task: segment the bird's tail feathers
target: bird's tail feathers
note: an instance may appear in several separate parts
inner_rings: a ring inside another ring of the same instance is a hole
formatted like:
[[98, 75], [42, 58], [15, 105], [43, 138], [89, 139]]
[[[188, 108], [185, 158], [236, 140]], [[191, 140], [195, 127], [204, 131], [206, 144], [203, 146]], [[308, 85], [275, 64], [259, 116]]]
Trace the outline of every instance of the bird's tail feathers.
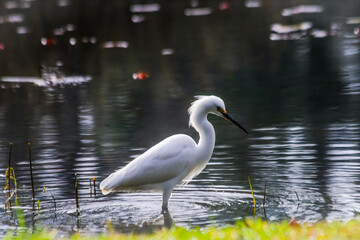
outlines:
[[114, 172], [105, 179], [100, 183], [100, 189], [101, 189], [103, 194], [106, 195], [110, 193], [118, 186], [116, 172]]
[[102, 194], [105, 195], [107, 195], [112, 192], [112, 190], [104, 189], [100, 189], [102, 190]]

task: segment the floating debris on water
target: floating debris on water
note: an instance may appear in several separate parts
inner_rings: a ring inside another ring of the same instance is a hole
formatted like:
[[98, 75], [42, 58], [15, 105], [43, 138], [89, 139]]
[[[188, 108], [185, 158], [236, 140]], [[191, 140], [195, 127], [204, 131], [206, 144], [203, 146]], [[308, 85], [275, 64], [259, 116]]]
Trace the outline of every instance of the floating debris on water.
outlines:
[[160, 11], [161, 7], [160, 4], [156, 3], [153, 3], [149, 4], [134, 4], [130, 6], [130, 12], [135, 13], [143, 13], [152, 12], [156, 12]]
[[293, 7], [289, 8], [286, 8], [281, 11], [281, 15], [284, 16], [291, 16], [299, 14], [310, 13], [319, 13], [323, 12], [324, 8], [323, 6], [319, 5], [300, 5], [298, 6]]
[[53, 29], [53, 33], [55, 36], [59, 36], [64, 35], [65, 31], [66, 31], [65, 28], [61, 27]]
[[190, 6], [193, 7], [197, 7], [199, 5], [199, 1], [197, 0], [191, 0], [190, 2]]
[[75, 25], [70, 23], [71, 24], [67, 24], [65, 27], [66, 31], [69, 31], [70, 32], [75, 30]]
[[276, 34], [274, 33], [270, 34], [270, 40], [274, 41], [285, 40], [298, 40], [307, 35], [305, 34], [307, 33], [303, 32], [301, 33], [297, 33], [281, 34]]
[[140, 72], [136, 73], [132, 73], [134, 74], [132, 75], [134, 80], [144, 80], [148, 78], [149, 78], [149, 74], [145, 72]]
[[310, 22], [300, 22], [302, 23], [294, 24], [289, 24], [275, 23], [271, 25], [270, 29], [272, 32], [270, 35], [270, 40], [274, 41], [283, 40], [298, 40], [307, 35], [309, 30], [312, 28], [313, 24]]
[[14, 13], [15, 14], [10, 14], [1, 18], [0, 19], [0, 23], [22, 23], [24, 20], [24, 16], [22, 14]]
[[42, 39], [41, 37], [41, 44], [44, 46], [52, 46], [56, 44], [56, 39], [54, 38], [47, 38], [43, 37]]
[[359, 27], [355, 27], [354, 30], [354, 35], [360, 35], [360, 28]]
[[289, 33], [299, 31], [305, 31], [311, 29], [311, 27], [314, 25], [310, 22], [300, 22], [302, 23], [294, 24], [289, 24], [275, 23], [271, 25], [270, 30], [277, 33]]
[[129, 47], [129, 43], [126, 41], [107, 41], [102, 44], [102, 48], [106, 49], [111, 48], [127, 48]]
[[76, 38], [73, 37], [69, 39], [70, 46], [71, 45], [76, 45], [77, 41]]
[[88, 82], [92, 79], [90, 76], [69, 76], [59, 77], [54, 74], [48, 78], [45, 79], [43, 78], [32, 77], [8, 76], [1, 77], [1, 82], [18, 83], [31, 83], [41, 87], [55, 86], [76, 85], [77, 85]]
[[14, 1], [6, 1], [5, 4], [4, 3], [6, 9], [15, 9], [19, 7], [18, 4], [18, 2]]
[[70, 24], [63, 25], [55, 28], [53, 30], [53, 34], [56, 36], [60, 36], [65, 34], [65, 32], [71, 32], [75, 30], [75, 25], [70, 23]]
[[28, 27], [24, 26], [18, 26], [16, 29], [17, 34], [21, 34], [19, 35], [23, 34], [27, 34], [30, 33], [30, 29]]
[[204, 16], [212, 14], [212, 9], [209, 7], [204, 7], [202, 8], [188, 8], [184, 10], [185, 17], [186, 16]]
[[346, 24], [360, 24], [360, 17], [350, 17], [348, 18], [347, 19]]
[[312, 37], [313, 36], [315, 38], [324, 38], [328, 36], [328, 32], [325, 30], [316, 29], [312, 29], [310, 33]]
[[144, 22], [146, 18], [145, 15], [140, 15], [136, 14], [132, 16], [131, 19], [133, 23], [139, 23]]
[[170, 48], [165, 48], [167, 49], [162, 49], [161, 51], [161, 55], [172, 55], [174, 52], [174, 50]]
[[332, 23], [331, 23], [330, 27], [331, 31], [330, 29], [330, 35], [332, 36], [336, 36], [341, 29], [341, 25], [338, 23], [334, 23], [336, 22]]
[[12, 0], [13, 1], [6, 1], [4, 4], [5, 9], [11, 10], [18, 9], [25, 9], [31, 7], [31, 0], [20, 1], [16, 1]]
[[228, 10], [230, 7], [230, 3], [227, 1], [222, 1], [221, 3], [220, 1], [219, 8], [222, 12], [223, 11]]
[[58, 0], [57, 2], [57, 6], [61, 7], [65, 7], [69, 5], [70, 4], [69, 0]]
[[81, 38], [82, 43], [88, 43], [95, 44], [97, 42], [97, 38], [94, 36], [91, 37], [85, 36]]
[[245, 7], [248, 8], [258, 8], [262, 6], [262, 4], [260, 0], [246, 0], [244, 3]]

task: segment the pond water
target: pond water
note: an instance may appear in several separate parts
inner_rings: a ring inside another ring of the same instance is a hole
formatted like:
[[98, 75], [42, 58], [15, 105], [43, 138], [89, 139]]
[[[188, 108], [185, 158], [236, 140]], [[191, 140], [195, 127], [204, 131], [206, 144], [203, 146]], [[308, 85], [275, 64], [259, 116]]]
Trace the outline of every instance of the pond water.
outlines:
[[[358, 216], [360, 205], [360, 32], [360, 1], [265, 1], [257, 0], [235, 1], [153, 1], [143, 5], [136, 1], [73, 1], [69, 0], [31, 1], [10, 0], [0, 7], [0, 179], [0, 189], [6, 189], [5, 172], [8, 166], [10, 143], [13, 143], [11, 164], [16, 175], [17, 196], [29, 227], [39, 225], [59, 229], [59, 234], [67, 235], [73, 232], [96, 233], [107, 231], [109, 223], [117, 230], [124, 232], [145, 232], [164, 226], [222, 226], [254, 215], [254, 205], [248, 181], [250, 177], [257, 204], [256, 217], [275, 221], [296, 219], [301, 222], [348, 220]], [[196, 95], [214, 94], [223, 98], [230, 113], [250, 131], [247, 135], [218, 117], [208, 116], [217, 133], [216, 146], [212, 158], [204, 171], [186, 186], [175, 190], [169, 204], [169, 215], [161, 215], [161, 195], [156, 193], [122, 193], [103, 196], [97, 186], [104, 178], [167, 136], [178, 133], [188, 134], [197, 140], [198, 136], [194, 129], [188, 127], [187, 110]], [[5, 207], [7, 191], [1, 191], [0, 200], [5, 205], [0, 211], [0, 236], [18, 226], [13, 198], [11, 211]], [[31, 142], [33, 173], [36, 200], [33, 208], [28, 152], [28, 141]], [[76, 213], [75, 188], [75, 172], [78, 176], [80, 217]], [[96, 198], [88, 180], [94, 178], [96, 182]], [[266, 196], [263, 208], [265, 184]], [[37, 200], [41, 209], [38, 213]]]

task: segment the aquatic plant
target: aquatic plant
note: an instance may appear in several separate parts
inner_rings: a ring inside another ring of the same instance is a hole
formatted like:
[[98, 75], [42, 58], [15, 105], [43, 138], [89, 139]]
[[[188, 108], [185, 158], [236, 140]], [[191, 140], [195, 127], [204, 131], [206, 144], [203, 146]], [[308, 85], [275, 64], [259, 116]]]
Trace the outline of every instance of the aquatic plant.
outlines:
[[57, 212], [56, 207], [56, 200], [53, 194], [49, 191], [48, 191], [46, 187], [43, 187], [44, 196], [45, 195], [50, 194], [51, 197], [54, 204], [54, 213], [56, 219], [56, 210]]
[[75, 172], [75, 193], [76, 203], [76, 207], [77, 215], [80, 216], [80, 210], [79, 203], [78, 188], [78, 182], [77, 175]]
[[93, 177], [93, 188], [94, 188], [93, 192], [95, 199], [96, 197], [96, 186], [95, 177]]
[[263, 203], [263, 207], [265, 220], [267, 220], [266, 211], [265, 206], [266, 192], [267, 183], [265, 180], [264, 190]]
[[40, 200], [38, 200], [37, 203], [37, 207], [38, 215], [40, 215]]
[[248, 180], [249, 184], [253, 199], [254, 205], [254, 211], [253, 215], [255, 218], [256, 210], [256, 202], [252, 187], [249, 175], [248, 178]]
[[[16, 202], [17, 180], [16, 182], [15, 172], [13, 168], [11, 166], [11, 160], [13, 144], [11, 142], [10, 144], [8, 165], [8, 167], [5, 172], [5, 179], [6, 183], [5, 188], [4, 190], [6, 199], [5, 204], [6, 208], [10, 208], [11, 206], [11, 199], [15, 194], [15, 200]], [[11, 187], [11, 179], [13, 179], [14, 185], [14, 189], [12, 192]]]
[[35, 201], [35, 196], [34, 183], [32, 169], [32, 165], [31, 150], [31, 144], [32, 143], [28, 142], [28, 153], [29, 157], [30, 171], [31, 180], [32, 192], [33, 201]]

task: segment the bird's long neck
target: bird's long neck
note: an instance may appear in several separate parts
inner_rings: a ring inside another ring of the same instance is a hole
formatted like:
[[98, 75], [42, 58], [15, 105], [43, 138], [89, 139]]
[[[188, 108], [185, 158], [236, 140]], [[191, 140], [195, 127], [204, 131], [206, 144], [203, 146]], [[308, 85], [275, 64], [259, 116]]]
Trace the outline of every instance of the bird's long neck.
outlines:
[[200, 138], [198, 144], [198, 153], [200, 158], [200, 155], [202, 159], [206, 159], [209, 160], [212, 154], [215, 144], [215, 133], [214, 128], [211, 123], [207, 120], [207, 113], [203, 112], [195, 112], [193, 117], [192, 123], [194, 128], [199, 132]]

